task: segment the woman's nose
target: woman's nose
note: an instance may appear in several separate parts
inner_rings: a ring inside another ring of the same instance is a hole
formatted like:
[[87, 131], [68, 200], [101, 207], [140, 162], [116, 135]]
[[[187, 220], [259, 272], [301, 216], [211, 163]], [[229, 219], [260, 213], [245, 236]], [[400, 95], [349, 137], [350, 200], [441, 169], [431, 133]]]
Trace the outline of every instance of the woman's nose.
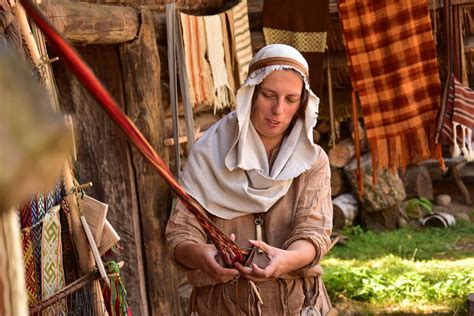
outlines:
[[280, 98], [277, 98], [272, 108], [273, 115], [274, 114], [280, 114], [282, 113], [284, 100]]

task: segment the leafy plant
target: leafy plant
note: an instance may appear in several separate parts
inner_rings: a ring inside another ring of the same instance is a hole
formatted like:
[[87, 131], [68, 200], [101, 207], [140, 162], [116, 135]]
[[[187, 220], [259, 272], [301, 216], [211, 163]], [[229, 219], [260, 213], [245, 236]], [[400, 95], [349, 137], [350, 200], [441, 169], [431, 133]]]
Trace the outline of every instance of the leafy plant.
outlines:
[[409, 200], [406, 208], [406, 212], [409, 218], [416, 219], [417, 219], [427, 214], [431, 214], [433, 213], [433, 209], [432, 202], [427, 199], [422, 197], [417, 197], [419, 198], [413, 198]]

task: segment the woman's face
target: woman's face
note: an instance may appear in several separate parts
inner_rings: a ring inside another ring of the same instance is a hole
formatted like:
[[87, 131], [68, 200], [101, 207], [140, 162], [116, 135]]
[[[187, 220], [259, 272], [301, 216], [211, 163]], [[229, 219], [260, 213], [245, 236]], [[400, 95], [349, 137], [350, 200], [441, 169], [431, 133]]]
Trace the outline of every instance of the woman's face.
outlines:
[[284, 135], [300, 105], [301, 93], [303, 86], [303, 80], [295, 71], [289, 70], [275, 71], [268, 75], [261, 84], [258, 94], [253, 105], [251, 116], [251, 120], [255, 128], [261, 137], [264, 144], [270, 140], [280, 141]]

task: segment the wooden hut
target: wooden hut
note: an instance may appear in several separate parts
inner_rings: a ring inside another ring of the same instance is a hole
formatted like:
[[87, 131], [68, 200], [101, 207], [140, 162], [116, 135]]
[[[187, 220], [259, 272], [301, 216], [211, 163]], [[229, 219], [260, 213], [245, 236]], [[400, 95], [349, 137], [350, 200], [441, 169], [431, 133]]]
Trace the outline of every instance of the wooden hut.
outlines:
[[[171, 209], [172, 194], [159, 176], [136, 150], [129, 145], [125, 137], [61, 62], [53, 63], [54, 76], [57, 84], [62, 110], [73, 115], [76, 130], [77, 164], [82, 182], [92, 181], [93, 186], [87, 190], [88, 194], [109, 204], [108, 219], [121, 238], [121, 250], [114, 257], [124, 261], [123, 278], [128, 294], [127, 299], [134, 315], [177, 315], [182, 313], [185, 305], [180, 300], [180, 287], [184, 276], [170, 263], [164, 244], [164, 230]], [[42, 0], [40, 7], [59, 31], [71, 42], [132, 120], [167, 164], [172, 163], [173, 152], [165, 144], [165, 140], [172, 137], [170, 104], [165, 7], [171, 1], [151, 0], [113, 0], [65, 1], [61, 2]], [[348, 118], [347, 106], [350, 102], [351, 84], [335, 0], [331, 0], [328, 42], [328, 64], [332, 72], [332, 81], [341, 120]], [[208, 0], [180, 0], [175, 2], [179, 10], [194, 14], [211, 14], [233, 5], [238, 1]], [[261, 20], [263, 0], [247, 0], [253, 51], [257, 50], [264, 45]], [[214, 122], [219, 117], [203, 111], [197, 124], [205, 128]], [[436, 22], [440, 17], [438, 1], [431, 1], [432, 14]], [[471, 36], [466, 36], [466, 48], [472, 50]], [[329, 115], [323, 106], [321, 116]], [[50, 58], [56, 54], [51, 50]]]

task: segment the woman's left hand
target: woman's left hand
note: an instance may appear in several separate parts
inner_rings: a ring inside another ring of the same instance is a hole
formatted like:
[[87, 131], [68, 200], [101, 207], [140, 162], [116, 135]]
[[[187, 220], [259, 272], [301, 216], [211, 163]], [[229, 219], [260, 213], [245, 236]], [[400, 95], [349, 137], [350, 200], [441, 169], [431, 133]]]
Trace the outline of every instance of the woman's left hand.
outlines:
[[235, 268], [240, 272], [241, 276], [256, 282], [262, 282], [277, 278], [288, 273], [303, 267], [310, 263], [314, 259], [316, 252], [315, 248], [310, 242], [303, 240], [294, 241], [287, 250], [285, 250], [271, 246], [262, 241], [250, 240], [251, 245], [264, 251], [269, 260], [268, 266], [261, 268], [254, 263], [247, 267], [246, 267], [239, 263], [235, 263]]

